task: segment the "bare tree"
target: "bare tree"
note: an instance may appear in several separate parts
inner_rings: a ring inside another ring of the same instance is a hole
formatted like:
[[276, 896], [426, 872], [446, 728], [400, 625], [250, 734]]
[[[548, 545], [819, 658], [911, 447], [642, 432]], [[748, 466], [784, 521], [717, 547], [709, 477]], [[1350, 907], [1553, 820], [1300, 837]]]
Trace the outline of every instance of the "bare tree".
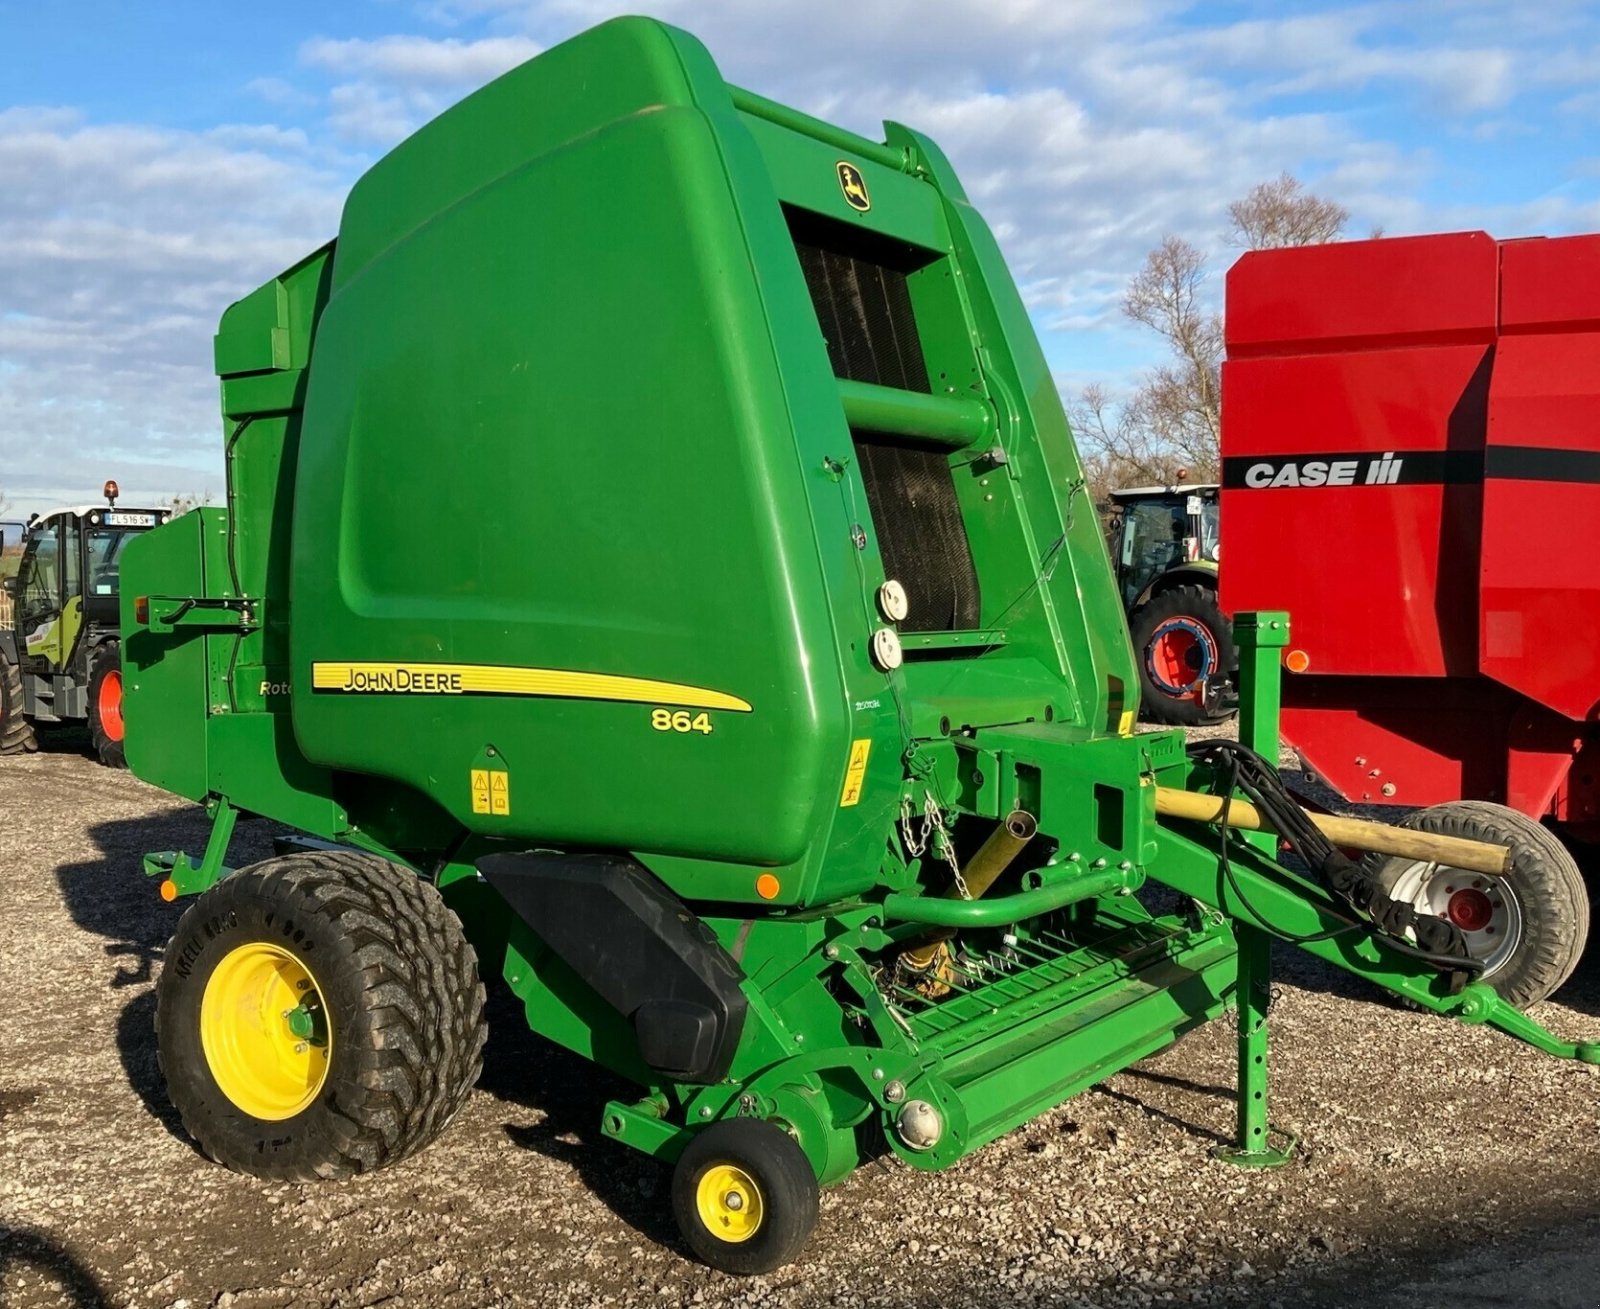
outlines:
[[1230, 241], [1252, 250], [1327, 243], [1339, 239], [1349, 218], [1349, 210], [1336, 202], [1307, 193], [1298, 180], [1285, 171], [1277, 179], [1257, 185], [1245, 198], [1230, 204], [1228, 212], [1233, 225]]
[[172, 518], [178, 517], [198, 507], [209, 505], [212, 497], [208, 491], [201, 493], [175, 494], [160, 502], [162, 506], [170, 509]]
[[[1102, 387], [1088, 386], [1068, 408], [1096, 502], [1117, 486], [1217, 480], [1220, 469], [1220, 368], [1224, 352], [1222, 318], [1208, 292], [1209, 270], [1204, 252], [1184, 238], [1169, 235], [1148, 257], [1130, 283], [1122, 304], [1124, 315], [1157, 333], [1170, 349], [1171, 361], [1152, 370], [1130, 396], [1112, 397]], [[1309, 193], [1287, 172], [1229, 206], [1229, 243], [1255, 249], [1329, 242], [1340, 238], [1349, 214], [1341, 205]]]

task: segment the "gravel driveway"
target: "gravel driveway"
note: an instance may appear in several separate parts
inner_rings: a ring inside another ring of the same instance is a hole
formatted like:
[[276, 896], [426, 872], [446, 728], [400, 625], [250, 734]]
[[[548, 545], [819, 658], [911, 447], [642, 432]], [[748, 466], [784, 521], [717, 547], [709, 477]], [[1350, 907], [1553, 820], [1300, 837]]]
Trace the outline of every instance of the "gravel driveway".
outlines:
[[[271, 1185], [225, 1172], [197, 1155], [164, 1099], [152, 1040], [153, 980], [177, 913], [138, 872], [145, 850], [202, 847], [206, 826], [200, 811], [74, 753], [70, 747], [0, 762], [0, 996], [0, 1305], [236, 1305], [859, 1305], [863, 1306], [1236, 1304], [1595, 1305], [1600, 1264], [1591, 1253], [1600, 1171], [1600, 1082], [1593, 1070], [1544, 1058], [1493, 1033], [1407, 1012], [1280, 946], [1272, 1117], [1301, 1137], [1295, 1161], [1280, 1171], [1255, 1174], [1212, 1161], [1210, 1149], [1231, 1130], [1232, 1030], [1220, 1021], [937, 1176], [871, 1163], [824, 1196], [821, 1224], [802, 1263], [763, 1279], [732, 1281], [684, 1258], [668, 1214], [665, 1171], [598, 1136], [599, 1104], [620, 1088], [602, 1073], [528, 1035], [514, 1006], [494, 1002], [485, 1075], [462, 1115], [438, 1143], [400, 1166], [348, 1184]], [[1539, 1006], [1536, 1016], [1569, 1037], [1600, 1030], [1600, 970], [1587, 961], [1560, 1001]], [[270, 827], [243, 823], [234, 862], [270, 854]]]

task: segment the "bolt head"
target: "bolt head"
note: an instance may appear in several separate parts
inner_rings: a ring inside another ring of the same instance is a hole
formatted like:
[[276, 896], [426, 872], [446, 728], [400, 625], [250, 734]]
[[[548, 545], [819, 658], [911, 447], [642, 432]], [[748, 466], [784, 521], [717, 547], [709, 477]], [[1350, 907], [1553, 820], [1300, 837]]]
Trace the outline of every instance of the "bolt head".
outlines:
[[833, 960], [838, 958], [839, 954], [838, 946], [830, 944], [824, 948], [823, 954], [826, 959]]
[[744, 1203], [743, 1197], [737, 1191], [729, 1191], [724, 1198], [724, 1203], [727, 1208], [734, 1211], [742, 1210]]
[[884, 1099], [890, 1103], [899, 1103], [904, 1099], [906, 1092], [904, 1084], [898, 1080], [889, 1081], [884, 1090]]

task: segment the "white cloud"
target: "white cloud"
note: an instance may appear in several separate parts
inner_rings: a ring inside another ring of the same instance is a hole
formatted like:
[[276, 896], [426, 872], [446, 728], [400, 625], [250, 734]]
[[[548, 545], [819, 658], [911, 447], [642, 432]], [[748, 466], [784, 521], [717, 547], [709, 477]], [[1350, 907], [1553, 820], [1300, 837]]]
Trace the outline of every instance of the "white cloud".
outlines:
[[301, 62], [341, 75], [368, 75], [410, 85], [446, 87], [477, 86], [540, 53], [543, 47], [525, 36], [493, 37], [467, 42], [454, 39], [435, 40], [419, 36], [388, 36], [372, 40], [313, 38], [300, 47]]
[[237, 125], [198, 133], [89, 122], [72, 110], [16, 108], [0, 112], [0, 176], [17, 180], [0, 195], [0, 489], [21, 509], [36, 509], [59, 495], [66, 468], [83, 471], [77, 499], [111, 475], [133, 495], [189, 492], [217, 485], [220, 423], [209, 347], [220, 310], [333, 234], [346, 181], [308, 163], [305, 134], [268, 125]]

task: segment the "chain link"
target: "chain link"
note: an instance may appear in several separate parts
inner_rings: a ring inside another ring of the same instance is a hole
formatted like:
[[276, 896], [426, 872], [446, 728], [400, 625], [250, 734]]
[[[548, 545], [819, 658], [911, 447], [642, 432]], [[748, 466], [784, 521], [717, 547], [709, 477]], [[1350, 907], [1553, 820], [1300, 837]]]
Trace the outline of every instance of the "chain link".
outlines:
[[972, 898], [959, 866], [943, 812], [931, 792], [925, 789], [922, 813], [919, 820], [914, 820], [914, 802], [908, 794], [901, 799], [900, 829], [907, 852], [912, 858], [919, 858], [931, 848], [934, 855], [947, 864], [951, 871], [957, 892], [962, 900]]

